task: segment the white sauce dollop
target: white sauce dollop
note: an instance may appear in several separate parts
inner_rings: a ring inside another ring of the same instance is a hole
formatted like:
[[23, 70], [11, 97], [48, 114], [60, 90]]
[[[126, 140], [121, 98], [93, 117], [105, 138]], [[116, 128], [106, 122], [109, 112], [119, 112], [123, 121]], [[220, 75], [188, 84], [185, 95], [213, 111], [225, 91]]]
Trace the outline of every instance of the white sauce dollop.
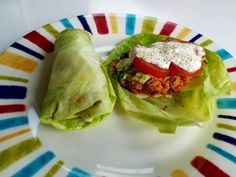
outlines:
[[205, 52], [203, 48], [195, 44], [191, 43], [183, 43], [175, 41], [169, 41], [165, 42], [157, 42], [148, 47], [143, 46], [139, 46], [139, 45], [134, 47], [133, 55], [143, 59], [145, 61], [153, 64], [164, 69], [168, 69], [171, 63], [173, 63], [183, 69], [189, 72], [194, 72], [200, 69], [202, 60], [202, 58], [205, 54]]

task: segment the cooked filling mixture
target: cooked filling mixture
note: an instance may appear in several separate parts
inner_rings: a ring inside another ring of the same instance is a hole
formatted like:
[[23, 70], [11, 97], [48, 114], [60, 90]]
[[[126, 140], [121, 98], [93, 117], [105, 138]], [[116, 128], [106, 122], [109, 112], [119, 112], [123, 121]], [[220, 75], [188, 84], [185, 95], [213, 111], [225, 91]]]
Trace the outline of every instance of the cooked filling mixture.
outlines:
[[119, 60], [114, 61], [112, 67], [114, 72], [116, 72], [119, 81], [122, 86], [130, 91], [135, 94], [143, 94], [151, 96], [160, 95], [168, 95], [180, 93], [191, 81], [201, 73], [203, 66], [203, 58], [205, 54], [205, 50], [196, 44], [178, 41], [164, 41], [162, 42], [157, 42], [147, 47], [143, 46], [136, 46], [131, 50], [129, 54], [129, 58], [126, 58]]

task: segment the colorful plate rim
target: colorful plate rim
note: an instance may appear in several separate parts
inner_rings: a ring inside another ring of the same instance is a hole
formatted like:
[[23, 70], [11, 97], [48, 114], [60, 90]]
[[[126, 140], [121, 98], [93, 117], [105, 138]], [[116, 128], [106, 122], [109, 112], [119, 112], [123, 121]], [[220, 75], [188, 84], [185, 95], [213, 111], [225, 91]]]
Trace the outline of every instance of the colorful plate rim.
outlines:
[[[116, 35], [123, 33], [128, 37], [139, 32], [144, 33], [153, 33], [175, 37], [182, 40], [185, 40], [199, 44], [199, 45], [215, 52], [220, 56], [226, 65], [232, 81], [232, 90], [236, 92], [236, 67], [235, 60], [231, 54], [226, 50], [218, 46], [213, 40], [209, 39], [200, 33], [194, 31], [189, 28], [166, 20], [153, 17], [134, 14], [100, 13], [99, 14], [83, 15], [62, 19], [56, 22], [48, 24], [27, 34], [13, 44], [0, 55], [0, 138], [0, 172], [7, 174], [11, 172], [12, 176], [32, 176], [37, 174], [45, 168], [45, 176], [53, 176], [63, 167], [64, 161], [58, 158], [53, 151], [44, 147], [32, 130], [30, 125], [33, 121], [28, 118], [29, 113], [32, 113], [28, 106], [29, 101], [27, 97], [32, 76], [40, 63], [44, 61], [46, 55], [53, 51], [55, 38], [63, 29], [80, 28], [89, 32], [95, 36]], [[236, 116], [231, 114], [218, 114], [216, 118], [217, 120], [216, 129], [211, 138], [220, 143], [214, 144], [209, 142], [206, 146], [206, 149], [214, 153], [220, 160], [223, 159], [227, 161], [227, 169], [225, 164], [219, 163], [210, 159], [206, 156], [200, 154], [194, 157], [190, 163], [193, 168], [204, 176], [210, 176], [214, 170], [214, 176], [230, 176], [236, 173], [234, 166], [236, 162], [236, 141], [235, 137], [236, 128], [235, 124]], [[217, 98], [217, 108], [220, 110], [236, 110], [236, 98], [232, 97]], [[68, 168], [66, 176], [82, 176], [84, 177], [93, 176], [89, 173], [84, 171], [77, 167]], [[172, 177], [189, 176], [185, 169], [177, 169], [171, 169], [169, 173]], [[21, 153], [23, 148], [27, 146], [32, 148]], [[141, 19], [141, 23], [139, 26], [135, 23]], [[122, 18], [122, 25], [120, 25], [119, 18]], [[13, 168], [16, 172], [12, 173]], [[18, 163], [23, 165], [15, 165]], [[107, 176], [105, 174], [100, 176]]]

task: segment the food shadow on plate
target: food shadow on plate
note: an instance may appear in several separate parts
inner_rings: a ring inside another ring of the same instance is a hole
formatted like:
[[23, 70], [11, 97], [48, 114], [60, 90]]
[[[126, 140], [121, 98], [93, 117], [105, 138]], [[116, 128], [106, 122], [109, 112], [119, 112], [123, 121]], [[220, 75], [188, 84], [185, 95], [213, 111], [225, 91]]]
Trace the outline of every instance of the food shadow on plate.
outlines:
[[38, 113], [40, 109], [41, 105], [47, 90], [50, 78], [50, 76], [54, 59], [54, 52], [47, 54], [43, 62], [40, 64], [35, 72], [34, 76], [31, 80], [30, 84], [30, 88], [29, 93], [30, 103], [32, 103]]
[[53, 52], [46, 55], [44, 60], [38, 66], [32, 75], [30, 79], [29, 85], [28, 87], [27, 106], [29, 122], [29, 125], [33, 131], [33, 135], [36, 136], [37, 128], [40, 121], [39, 120], [39, 115], [40, 109], [42, 102], [47, 90], [51, 72], [52, 67], [54, 58], [54, 54]]

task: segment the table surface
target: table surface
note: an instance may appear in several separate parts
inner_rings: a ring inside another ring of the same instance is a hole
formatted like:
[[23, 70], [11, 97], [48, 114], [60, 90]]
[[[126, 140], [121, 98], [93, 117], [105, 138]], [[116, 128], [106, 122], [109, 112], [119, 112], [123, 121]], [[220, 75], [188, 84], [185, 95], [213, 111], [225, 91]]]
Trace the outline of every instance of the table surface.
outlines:
[[14, 42], [19, 39], [25, 34], [48, 23], [50, 23], [66, 17], [76, 16], [77, 15], [105, 12], [132, 13], [151, 16], [165, 19], [184, 25], [212, 39], [218, 44], [228, 50], [232, 55], [236, 56], [236, 44], [235, 46], [236, 35], [235, 31], [236, 27], [235, 18], [236, 20], [236, 0], [230, 0], [219, 1], [213, 0], [138, 0], [77, 0], [0, 0], [0, 19], [1, 23], [0, 34], [0, 53], [10, 46]]

